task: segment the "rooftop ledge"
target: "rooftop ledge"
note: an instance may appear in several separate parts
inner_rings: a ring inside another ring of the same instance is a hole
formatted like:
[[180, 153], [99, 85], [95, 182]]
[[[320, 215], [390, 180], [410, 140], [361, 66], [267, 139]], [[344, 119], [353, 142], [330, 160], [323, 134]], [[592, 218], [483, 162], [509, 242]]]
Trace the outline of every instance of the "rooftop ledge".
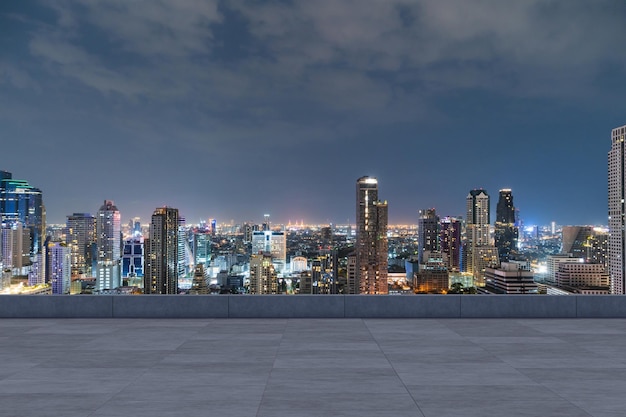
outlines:
[[0, 295], [0, 318], [626, 318], [626, 296], [616, 295], [582, 295], [560, 296], [538, 295], [351, 295], [162, 295], [129, 296], [121, 295], [82, 296]]

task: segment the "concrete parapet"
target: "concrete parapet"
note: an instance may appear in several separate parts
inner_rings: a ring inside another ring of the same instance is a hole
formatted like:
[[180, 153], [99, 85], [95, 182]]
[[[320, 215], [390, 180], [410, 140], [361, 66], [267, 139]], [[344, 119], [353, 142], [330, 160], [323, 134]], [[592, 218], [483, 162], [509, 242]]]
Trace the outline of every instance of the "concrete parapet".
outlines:
[[258, 318], [577, 318], [626, 318], [626, 296], [610, 295], [579, 295], [563, 296], [529, 295], [357, 295], [200, 295], [195, 296], [169, 295], [124, 296], [120, 295], [85, 296], [35, 295], [0, 295], [0, 318]]
[[576, 303], [577, 296], [520, 295], [482, 295], [478, 296], [461, 296], [461, 318], [577, 318]]
[[344, 305], [345, 296], [339, 295], [328, 295], [324, 296], [314, 295], [264, 295], [260, 296], [250, 295], [239, 295], [235, 296], [229, 296], [229, 317], [235, 318], [345, 318]]

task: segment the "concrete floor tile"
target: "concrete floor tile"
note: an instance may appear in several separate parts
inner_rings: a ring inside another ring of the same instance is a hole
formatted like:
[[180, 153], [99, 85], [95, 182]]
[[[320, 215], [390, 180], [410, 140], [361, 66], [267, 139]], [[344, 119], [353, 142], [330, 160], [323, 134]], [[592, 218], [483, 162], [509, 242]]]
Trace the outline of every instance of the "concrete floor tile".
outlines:
[[469, 403], [454, 402], [420, 405], [420, 408], [425, 417], [478, 417], [495, 416], [518, 417], [536, 417], [540, 416], [553, 417], [592, 417], [592, 415], [580, 408], [563, 400], [559, 401], [519, 401], [511, 402], [499, 401], [494, 398], [483, 399], [479, 398]]
[[491, 385], [532, 385], [537, 384], [533, 380], [510, 366], [506, 364], [487, 363], [485, 364], [462, 364], [450, 365], [428, 364], [418, 364], [404, 367], [400, 369], [396, 368], [396, 372], [406, 385], [469, 385], [478, 381], [484, 386]]

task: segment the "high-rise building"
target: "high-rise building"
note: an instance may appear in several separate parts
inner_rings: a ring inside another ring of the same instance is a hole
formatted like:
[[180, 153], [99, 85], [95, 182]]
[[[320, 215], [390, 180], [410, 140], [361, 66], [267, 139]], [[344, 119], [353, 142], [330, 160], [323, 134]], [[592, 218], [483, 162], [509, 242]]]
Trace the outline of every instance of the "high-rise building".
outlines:
[[191, 288], [189, 291], [189, 295], [204, 295], [209, 294], [209, 288], [206, 281], [205, 277], [204, 264], [200, 263], [195, 266], [194, 270], [194, 274]]
[[461, 220], [451, 217], [446, 217], [441, 220], [440, 227], [440, 248], [449, 271], [455, 272], [459, 272], [461, 267], [461, 231], [462, 225]]
[[250, 283], [249, 292], [252, 294], [278, 294], [278, 280], [271, 253], [265, 252], [260, 252], [262, 253], [253, 254], [250, 259]]
[[178, 230], [179, 218], [178, 209], [167, 207], [155, 209], [151, 219], [149, 238], [145, 244], [146, 250], [144, 281], [144, 294], [178, 294]]
[[45, 236], [45, 209], [43, 204], [42, 193], [40, 189], [30, 186], [27, 181], [13, 179], [11, 173], [6, 171], [0, 171], [0, 223], [8, 223], [21, 222], [24, 228], [30, 230], [30, 256], [40, 253], [43, 245], [43, 240]]
[[82, 275], [90, 276], [92, 272], [93, 256], [93, 247], [96, 243], [96, 218], [92, 215], [88, 213], [76, 213], [67, 216], [66, 227], [66, 243], [71, 252], [71, 274], [73, 278]]
[[609, 226], [608, 259], [611, 293], [616, 294], [626, 294], [626, 206], [624, 202], [626, 198], [626, 154], [625, 149], [626, 125], [613, 129], [611, 133], [612, 144], [608, 156], [608, 216]]
[[143, 287], [144, 270], [144, 240], [143, 236], [134, 233], [132, 237], [125, 239], [124, 244], [122, 258], [122, 284], [126, 286]]
[[512, 192], [510, 189], [503, 189], [499, 191], [499, 198], [496, 209], [495, 233], [494, 235], [495, 245], [498, 251], [499, 262], [508, 262], [512, 252], [515, 252], [517, 248], [518, 230], [516, 226], [515, 211]]
[[429, 259], [424, 259], [424, 253], [426, 252], [431, 253], [440, 251], [440, 244], [439, 237], [440, 228], [439, 219], [434, 208], [421, 210], [419, 211], [418, 224], [418, 243], [419, 263], [425, 262]]
[[465, 253], [466, 261], [466, 271], [471, 272], [478, 285], [484, 284], [484, 273], [485, 267], [497, 260], [497, 251], [493, 245], [490, 236], [490, 198], [486, 191], [482, 189], [474, 189], [469, 192], [466, 199], [466, 209], [467, 209]]
[[537, 293], [537, 285], [533, 280], [534, 275], [529, 266], [519, 262], [504, 262], [499, 266], [486, 267], [485, 272], [487, 287], [494, 292], [506, 294], [528, 294]]
[[121, 275], [120, 266], [121, 256], [120, 252], [121, 248], [121, 222], [120, 213], [112, 200], [105, 200], [98, 212], [96, 218], [96, 243], [97, 247], [96, 268], [95, 274], [96, 278], [96, 290], [114, 289], [121, 285]]
[[192, 250], [193, 254], [193, 258], [195, 265], [201, 264], [205, 265], [210, 262], [211, 258], [211, 231], [204, 228], [196, 228], [192, 230], [192, 236], [193, 246]]
[[24, 229], [21, 222], [14, 222], [10, 223], [4, 223], [0, 225], [0, 258], [3, 262], [3, 266], [4, 270], [16, 270], [17, 275], [23, 273], [19, 270], [25, 266], [30, 265], [30, 229]]
[[586, 263], [598, 263], [607, 266], [606, 251], [607, 253], [607, 235], [605, 231], [589, 226], [562, 226], [562, 245], [561, 252], [565, 254], [569, 254], [574, 257], [584, 259]]
[[51, 285], [53, 294], [69, 294], [70, 290], [71, 276], [71, 252], [69, 247], [63, 242], [57, 242], [51, 241], [49, 237], [45, 243], [45, 282]]
[[[365, 294], [388, 294], [388, 244], [387, 235], [388, 209], [387, 202], [378, 201], [378, 182], [376, 178], [365, 176], [357, 179], [356, 188], [356, 283], [359, 290], [354, 289], [356, 293]], [[348, 292], [352, 293], [353, 289]]]
[[252, 237], [252, 254], [257, 254], [261, 252], [265, 252], [270, 253], [273, 258], [273, 262], [278, 273], [285, 272], [286, 260], [286, 233], [283, 231], [275, 231], [265, 230], [263, 231], [254, 231]]

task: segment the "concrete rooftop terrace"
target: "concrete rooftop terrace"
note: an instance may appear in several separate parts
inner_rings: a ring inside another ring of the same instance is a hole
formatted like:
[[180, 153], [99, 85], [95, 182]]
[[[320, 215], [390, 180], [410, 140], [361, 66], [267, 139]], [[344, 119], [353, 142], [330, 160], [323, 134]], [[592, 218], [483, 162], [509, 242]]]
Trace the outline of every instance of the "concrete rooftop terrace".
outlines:
[[626, 411], [626, 319], [0, 319], [0, 417], [93, 416], [155, 417], [234, 416], [433, 416], [505, 416], [624, 417]]

